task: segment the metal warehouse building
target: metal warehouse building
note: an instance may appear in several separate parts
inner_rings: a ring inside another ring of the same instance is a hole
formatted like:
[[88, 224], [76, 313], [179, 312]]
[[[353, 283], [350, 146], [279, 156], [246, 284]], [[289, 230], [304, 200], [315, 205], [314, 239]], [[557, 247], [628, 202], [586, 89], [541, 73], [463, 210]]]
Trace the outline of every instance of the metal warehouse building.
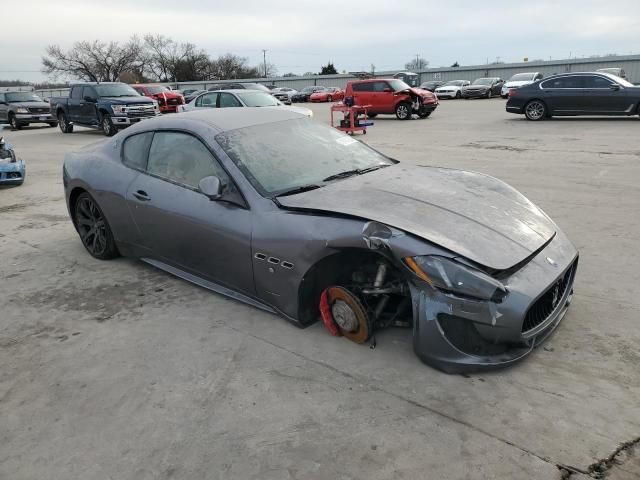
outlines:
[[[624, 69], [629, 80], [633, 83], [640, 84], [640, 55], [629, 55], [627, 56], [612, 56], [575, 59], [524, 62], [520, 63], [476, 65], [472, 66], [433, 68], [418, 72], [420, 83], [431, 80], [472, 80], [482, 77], [500, 77], [507, 80], [516, 73], [529, 72], [541, 72], [546, 76], [569, 72], [575, 72], [594, 71], [598, 69], [619, 67]], [[358, 79], [355, 75], [347, 74], [318, 76], [260, 78], [237, 80], [198, 82], [182, 82], [165, 84], [180, 89], [192, 88], [206, 89], [208, 85], [223, 83], [254, 82], [292, 88], [299, 90], [306, 86], [321, 85], [329, 87], [333, 86], [343, 88], [349, 80]], [[56, 89], [54, 90], [39, 90], [37, 93], [46, 98], [53, 96], [65, 96], [69, 89]], [[376, 72], [375, 77], [391, 77], [401, 70]]]

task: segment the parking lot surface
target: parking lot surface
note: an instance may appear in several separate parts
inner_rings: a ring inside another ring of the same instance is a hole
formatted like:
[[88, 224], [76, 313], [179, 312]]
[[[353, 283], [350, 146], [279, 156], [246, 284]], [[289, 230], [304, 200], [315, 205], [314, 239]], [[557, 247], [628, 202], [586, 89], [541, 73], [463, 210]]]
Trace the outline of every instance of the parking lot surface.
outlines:
[[[546, 211], [575, 243], [581, 255], [572, 307], [550, 342], [515, 367], [483, 374], [446, 375], [422, 364], [413, 354], [409, 330], [390, 330], [379, 333], [375, 349], [330, 336], [319, 323], [301, 331], [280, 318], [205, 290], [131, 259], [101, 262], [87, 255], [68, 218], [60, 179], [64, 154], [103, 137], [100, 133], [80, 128], [66, 136], [57, 129], [35, 127], [4, 134], [27, 163], [27, 179], [22, 187], [0, 189], [0, 366], [0, 479], [368, 479], [467, 478], [558, 479], [574, 470], [572, 478], [588, 478], [589, 466], [608, 457], [624, 442], [634, 443], [640, 436], [640, 268], [640, 149], [637, 142], [639, 118], [565, 118], [533, 123], [504, 112], [504, 100], [496, 100], [444, 101], [430, 119], [403, 121], [381, 115], [362, 139], [384, 153], [408, 163], [476, 170], [507, 181]], [[640, 478], [639, 456], [632, 446], [618, 455], [621, 461], [606, 473], [611, 478]], [[312, 105], [316, 121], [329, 121], [328, 105]]]

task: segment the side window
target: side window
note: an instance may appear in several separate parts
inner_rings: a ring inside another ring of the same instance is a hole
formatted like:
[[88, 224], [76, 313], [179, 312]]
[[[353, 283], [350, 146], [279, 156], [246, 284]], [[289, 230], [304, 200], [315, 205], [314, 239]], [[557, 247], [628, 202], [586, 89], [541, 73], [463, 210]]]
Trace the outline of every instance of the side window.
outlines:
[[97, 94], [95, 89], [93, 87], [89, 86], [85, 86], [82, 93], [82, 97], [80, 98], [84, 99], [86, 97], [97, 98]]
[[535, 80], [541, 80], [543, 77], [544, 76], [540, 73], [538, 73], [535, 77], [534, 81]]
[[584, 88], [603, 89], [608, 89], [613, 83], [609, 80], [599, 76], [587, 76], [583, 78]]
[[147, 160], [150, 146], [153, 136], [153, 132], [148, 132], [130, 136], [125, 140], [122, 151], [122, 162], [127, 166], [136, 169], [145, 170], [147, 166]]
[[238, 99], [233, 95], [229, 93], [220, 93], [219, 104], [220, 108], [241, 107], [242, 105]]
[[375, 81], [377, 82], [373, 82], [373, 91], [376, 92], [382, 92], [385, 90], [383, 89], [389, 88], [388, 84], [386, 82], [380, 81]]
[[209, 93], [200, 96], [196, 101], [196, 107], [204, 107], [215, 108], [218, 96], [218, 93]]
[[353, 91], [360, 92], [364, 92], [373, 91], [373, 82], [365, 82], [363, 83], [355, 83], [351, 86], [353, 86]]
[[82, 94], [84, 87], [80, 85], [81, 86], [78, 86], [72, 87], [71, 93], [70, 97], [73, 99], [80, 99], [82, 98]]
[[5, 102], [5, 97], [4, 93], [0, 93], [0, 102]]
[[192, 188], [197, 189], [200, 180], [205, 177], [215, 175], [219, 177], [223, 183], [229, 183], [229, 178], [217, 161], [200, 140], [190, 135], [180, 132], [155, 132], [149, 153], [147, 171], [152, 174]]
[[582, 88], [582, 80], [580, 76], [570, 76], [568, 77], [561, 77], [549, 80], [543, 83], [541, 87], [545, 88]]

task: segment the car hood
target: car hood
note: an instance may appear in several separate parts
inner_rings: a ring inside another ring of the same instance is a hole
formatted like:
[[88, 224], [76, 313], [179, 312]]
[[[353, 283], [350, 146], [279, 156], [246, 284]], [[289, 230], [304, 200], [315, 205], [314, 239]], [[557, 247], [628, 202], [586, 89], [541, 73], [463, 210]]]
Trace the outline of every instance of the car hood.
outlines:
[[459, 86], [452, 85], [448, 86], [443, 86], [436, 88], [435, 93], [438, 93], [438, 91], [447, 90], [459, 90], [464, 87]]
[[12, 107], [34, 108], [45, 108], [49, 109], [50, 107], [49, 103], [45, 102], [12, 102], [9, 104], [11, 108]]
[[529, 257], [554, 236], [557, 227], [542, 211], [517, 191], [498, 179], [479, 173], [432, 167], [406, 166], [398, 164], [366, 174], [332, 183], [322, 188], [295, 195], [279, 197], [278, 201], [283, 207], [345, 214], [383, 223], [420, 237], [481, 265], [496, 270], [508, 269]]
[[509, 81], [504, 84], [505, 87], [519, 87], [527, 85], [534, 83], [532, 80], [527, 80], [523, 81]]
[[147, 104], [147, 103], [151, 104], [155, 101], [150, 98], [145, 96], [132, 96], [128, 97], [101, 97], [101, 101], [106, 101], [113, 104], [126, 104], [124, 105], [133, 104]]
[[490, 85], [468, 85], [464, 87], [462, 87], [463, 89], [476, 90], [485, 90], [490, 88], [492, 86]]
[[169, 99], [171, 98], [175, 98], [182, 97], [182, 95], [174, 92], [159, 92], [161, 93], [152, 94], [151, 96], [155, 98], [163, 98], [165, 97]]

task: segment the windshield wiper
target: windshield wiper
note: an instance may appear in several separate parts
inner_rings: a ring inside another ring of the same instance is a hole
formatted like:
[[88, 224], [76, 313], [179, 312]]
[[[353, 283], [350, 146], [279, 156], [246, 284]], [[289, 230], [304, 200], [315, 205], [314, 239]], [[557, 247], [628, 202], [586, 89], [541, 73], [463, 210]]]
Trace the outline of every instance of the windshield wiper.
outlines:
[[322, 187], [320, 185], [312, 184], [308, 184], [310, 185], [305, 185], [293, 188], [280, 193], [274, 196], [274, 198], [302, 193], [308, 191], [320, 188]]
[[360, 175], [366, 173], [388, 166], [387, 164], [382, 164], [362, 169], [355, 169], [342, 172], [329, 176], [322, 180], [326, 182], [334, 180], [341, 179], [356, 175]]

